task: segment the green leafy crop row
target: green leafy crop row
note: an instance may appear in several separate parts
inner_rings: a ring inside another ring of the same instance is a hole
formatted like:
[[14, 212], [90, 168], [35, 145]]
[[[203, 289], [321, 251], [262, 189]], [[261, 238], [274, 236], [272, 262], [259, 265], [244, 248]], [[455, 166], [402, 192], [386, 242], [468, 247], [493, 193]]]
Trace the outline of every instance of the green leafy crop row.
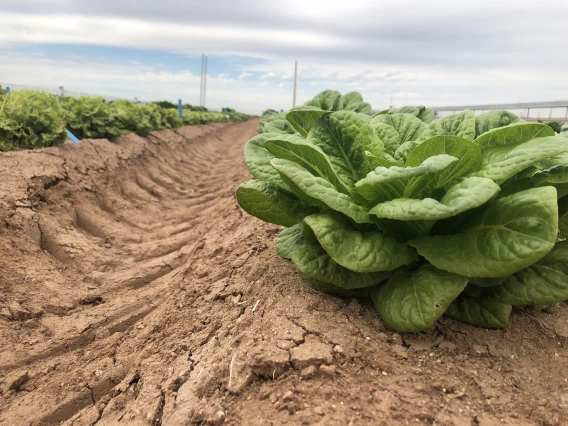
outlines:
[[31, 149], [61, 145], [66, 139], [66, 128], [79, 138], [112, 138], [129, 133], [135, 133], [144, 136], [155, 130], [171, 129], [175, 130], [186, 125], [248, 120], [251, 116], [235, 112], [225, 115], [221, 113], [183, 110], [183, 120], [178, 119], [178, 108], [165, 108], [160, 105], [170, 106], [170, 103], [135, 104], [125, 100], [109, 103], [100, 98], [82, 97], [78, 98], [68, 97], [56, 97], [43, 92], [23, 90], [11, 93], [10, 96], [0, 96], [0, 151], [7, 151], [19, 149]]
[[276, 241], [277, 254], [294, 262], [300, 275], [314, 288], [334, 294], [353, 297], [370, 297], [383, 320], [396, 331], [418, 332], [433, 325], [441, 315], [487, 328], [506, 328], [513, 305], [547, 304], [568, 300], [568, 201], [568, 138], [558, 135], [546, 124], [528, 123], [508, 111], [493, 111], [476, 116], [469, 110], [435, 120], [433, 111], [423, 107], [406, 107], [396, 111], [383, 111], [371, 117], [366, 107], [349, 108], [349, 98], [362, 102], [358, 94], [340, 95], [328, 91], [303, 106], [282, 114], [272, 113], [262, 118], [259, 135], [251, 139], [245, 147], [245, 162], [255, 179], [238, 187], [237, 200], [249, 214], [284, 227]]

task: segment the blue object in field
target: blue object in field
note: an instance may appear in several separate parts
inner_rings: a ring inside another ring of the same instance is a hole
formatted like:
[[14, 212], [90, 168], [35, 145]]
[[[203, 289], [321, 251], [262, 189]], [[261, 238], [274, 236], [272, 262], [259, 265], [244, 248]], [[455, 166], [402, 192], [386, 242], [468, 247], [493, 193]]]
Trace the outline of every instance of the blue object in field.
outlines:
[[182, 99], [178, 99], [178, 115], [179, 119], [182, 119], [183, 117]]
[[227, 108], [223, 108], [223, 113], [225, 117], [227, 114]]
[[10, 93], [11, 91], [11, 89], [8, 85], [5, 90], [6, 90], [7, 93]]
[[80, 143], [80, 140], [67, 129], [65, 129], [67, 133], [67, 137], [73, 142], [76, 143]]

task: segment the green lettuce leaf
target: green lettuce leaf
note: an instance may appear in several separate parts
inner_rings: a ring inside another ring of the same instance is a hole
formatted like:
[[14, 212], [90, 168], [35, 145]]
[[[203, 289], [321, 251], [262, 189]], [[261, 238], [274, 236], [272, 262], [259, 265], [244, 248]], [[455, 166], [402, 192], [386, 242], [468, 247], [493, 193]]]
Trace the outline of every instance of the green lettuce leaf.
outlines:
[[291, 125], [299, 134], [305, 138], [318, 120], [323, 116], [330, 113], [329, 111], [325, 111], [319, 108], [311, 106], [301, 106], [303, 107], [298, 107], [291, 110], [286, 114], [286, 118]]
[[552, 187], [544, 187], [520, 192], [494, 201], [482, 210], [456, 234], [423, 237], [409, 242], [418, 252], [436, 267], [465, 276], [478, 277], [500, 277], [512, 274], [538, 261], [552, 249], [556, 240], [558, 224], [558, 210], [556, 200], [556, 190]]
[[476, 138], [493, 129], [507, 126], [514, 123], [524, 123], [525, 121], [514, 114], [510, 112], [502, 110], [493, 110], [475, 117]]
[[509, 317], [513, 307], [510, 305], [499, 303], [481, 298], [470, 297], [462, 294], [450, 305], [445, 313], [445, 316], [463, 322], [482, 327], [496, 329], [507, 328]]
[[435, 136], [441, 136], [446, 135], [453, 136], [457, 136], [467, 140], [472, 141], [475, 139], [475, 117], [472, 111], [464, 110], [464, 111], [432, 121], [424, 130], [420, 136], [419, 140], [423, 141], [431, 138]]
[[[270, 162], [280, 174], [283, 179], [294, 191], [298, 190], [312, 199], [316, 200], [330, 208], [346, 215], [358, 223], [371, 223], [368, 213], [368, 209], [355, 203], [351, 197], [338, 191], [333, 185], [326, 180], [315, 176], [301, 166], [291, 161], [280, 159], [275, 159]], [[298, 196], [302, 196], [298, 192], [294, 192]]]
[[[343, 182], [326, 155], [319, 147], [310, 143], [296, 135], [284, 135], [271, 138], [265, 142], [265, 147], [274, 157], [294, 162], [300, 165], [314, 175], [322, 178], [333, 184], [336, 189], [345, 194], [350, 195], [351, 189]], [[277, 173], [275, 169], [271, 165], [270, 167]]]
[[264, 125], [264, 133], [288, 134], [294, 134], [295, 130], [292, 126], [288, 121], [284, 119], [275, 120], [268, 123]]
[[392, 273], [388, 272], [360, 273], [355, 272], [343, 267], [334, 261], [320, 245], [311, 243], [295, 251], [292, 255], [292, 260], [301, 274], [306, 277], [334, 285], [343, 289], [354, 289], [372, 286], [377, 284], [389, 278]]
[[264, 133], [254, 137], [247, 142], [244, 150], [245, 162], [251, 175], [257, 179], [265, 181], [269, 183], [277, 185], [289, 191], [289, 189], [281, 179], [279, 173], [274, 169], [270, 163], [271, 160], [275, 158], [265, 147], [265, 142], [269, 139], [278, 135], [274, 133]]
[[568, 300], [568, 241], [562, 241], [557, 243], [550, 253], [536, 263], [512, 275], [501, 285], [486, 289], [484, 296], [491, 301], [513, 305], [542, 304], [549, 304]]
[[433, 325], [438, 318], [442, 316], [454, 299], [463, 291], [467, 284], [467, 278], [438, 269], [429, 264], [425, 264], [414, 271], [403, 269], [396, 272], [387, 282], [374, 290], [371, 297], [378, 312], [383, 320], [393, 329], [400, 332], [419, 332]]
[[339, 111], [322, 117], [310, 131], [307, 138], [308, 142], [317, 146], [326, 154], [337, 173], [343, 182], [352, 185], [370, 171], [365, 160], [365, 150], [375, 155], [380, 155], [383, 151], [383, 144], [369, 124], [356, 113], [351, 111]]
[[283, 229], [278, 236], [275, 243], [277, 254], [283, 258], [287, 259], [291, 259], [294, 252], [303, 247], [306, 243], [303, 234], [303, 223], [299, 223], [288, 228]]
[[457, 178], [479, 170], [481, 167], [481, 162], [482, 158], [481, 151], [475, 143], [457, 136], [436, 136], [425, 141], [415, 148], [408, 156], [406, 162], [406, 166], [415, 167], [423, 163], [426, 159], [437, 155], [446, 154], [458, 158], [458, 161], [453, 163], [438, 174], [435, 186], [437, 188], [443, 187]]
[[377, 123], [384, 123], [394, 128], [399, 135], [400, 140], [400, 144], [410, 141], [414, 141], [418, 140], [425, 127], [424, 123], [419, 119], [411, 114], [399, 113], [393, 114], [382, 114], [373, 116], [371, 123], [372, 126]]
[[417, 260], [417, 254], [407, 245], [397, 243], [395, 239], [386, 237], [379, 231], [361, 232], [357, 230], [342, 216], [334, 212], [323, 213], [305, 217], [304, 222], [311, 228], [322, 247], [336, 263], [355, 272], [371, 272], [390, 271]]
[[423, 190], [428, 187], [431, 182], [435, 180], [436, 174], [444, 170], [453, 163], [458, 161], [458, 158], [445, 154], [430, 157], [423, 161], [419, 166], [413, 167], [378, 167], [355, 185], [358, 193], [363, 197], [374, 204], [390, 200], [401, 197], [410, 198], [419, 194]]
[[370, 210], [370, 213], [375, 215], [380, 218], [386, 218], [406, 221], [421, 220], [439, 220], [451, 217], [471, 209], [481, 206], [493, 198], [499, 192], [500, 187], [491, 180], [482, 178], [472, 177], [465, 179], [450, 188], [440, 201], [430, 198], [419, 199], [399, 198], [379, 204]]
[[534, 139], [519, 145], [506, 154], [498, 161], [486, 165], [473, 175], [488, 178], [500, 183], [505, 181], [520, 172], [540, 161], [568, 151], [568, 138], [564, 138], [559, 136], [553, 136]]
[[317, 211], [316, 209], [307, 207], [303, 204], [293, 195], [276, 185], [266, 182], [258, 180], [254, 180], [245, 183], [240, 186], [237, 191], [237, 199], [241, 207], [248, 213], [264, 221], [288, 227], [301, 222], [305, 216]]

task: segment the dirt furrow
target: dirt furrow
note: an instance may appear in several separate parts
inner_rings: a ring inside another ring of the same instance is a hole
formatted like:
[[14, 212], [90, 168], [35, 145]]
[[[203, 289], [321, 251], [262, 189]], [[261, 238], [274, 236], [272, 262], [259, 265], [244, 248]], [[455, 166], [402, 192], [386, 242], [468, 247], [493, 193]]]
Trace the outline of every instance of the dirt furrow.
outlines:
[[508, 330], [489, 332], [445, 319], [425, 333], [403, 336], [385, 328], [367, 301], [345, 300], [317, 293], [305, 286], [290, 263], [277, 257], [272, 244], [280, 228], [251, 218], [238, 207], [234, 194], [238, 184], [250, 178], [241, 156], [244, 143], [255, 134], [257, 121], [237, 124], [189, 127], [175, 132], [156, 132], [144, 139], [130, 134], [114, 143], [102, 140], [32, 152], [0, 154], [0, 359], [0, 424], [12, 425], [139, 425], [227, 424], [232, 425], [395, 425], [399, 424], [464, 425], [520, 424], [561, 425], [568, 416], [567, 381], [558, 372], [568, 367], [568, 308], [564, 305], [515, 311]]

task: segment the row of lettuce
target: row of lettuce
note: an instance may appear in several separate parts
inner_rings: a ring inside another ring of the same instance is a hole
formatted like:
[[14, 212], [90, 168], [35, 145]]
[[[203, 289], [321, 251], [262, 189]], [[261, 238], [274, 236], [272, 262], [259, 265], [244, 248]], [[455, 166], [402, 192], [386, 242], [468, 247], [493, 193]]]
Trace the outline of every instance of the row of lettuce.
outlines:
[[394, 330], [416, 333], [434, 325], [441, 316], [488, 328], [506, 328], [513, 306], [550, 304], [568, 300], [568, 138], [542, 123], [528, 123], [509, 111], [492, 111], [475, 116], [469, 109], [437, 119], [432, 109], [421, 106], [381, 111], [371, 116], [360, 95], [325, 91], [305, 105], [282, 114], [267, 110], [261, 119], [258, 135], [245, 145], [245, 163], [255, 179], [240, 186], [236, 198], [245, 211], [261, 219], [284, 227], [276, 240], [276, 251], [281, 257], [291, 260], [308, 285], [323, 292], [350, 297], [370, 297], [383, 321]]
[[166, 101], [146, 104], [137, 104], [124, 100], [106, 102], [103, 98], [83, 97], [58, 97], [39, 91], [22, 90], [11, 93], [8, 97], [5, 92], [0, 93], [0, 151], [8, 151], [20, 149], [33, 149], [60, 145], [67, 139], [66, 128], [79, 139], [90, 138], [104, 138], [111, 139], [131, 132], [143, 136], [148, 135], [151, 131], [168, 129], [175, 130], [183, 126], [216, 123], [243, 121], [253, 117], [227, 108], [227, 114], [220, 112], [210, 112], [201, 107], [183, 106], [183, 118], [179, 119], [178, 111], [174, 104]]

